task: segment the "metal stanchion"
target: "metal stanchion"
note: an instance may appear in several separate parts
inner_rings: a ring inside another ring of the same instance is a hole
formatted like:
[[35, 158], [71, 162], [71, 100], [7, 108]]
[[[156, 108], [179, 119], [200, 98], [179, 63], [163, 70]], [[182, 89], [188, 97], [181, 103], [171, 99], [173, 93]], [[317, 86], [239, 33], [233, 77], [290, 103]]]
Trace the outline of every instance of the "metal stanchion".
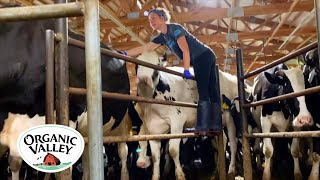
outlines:
[[[240, 49], [236, 49], [236, 60], [237, 66], [238, 84], [239, 100], [240, 106], [240, 110], [242, 121], [242, 130], [243, 134], [247, 134], [248, 132], [248, 126], [247, 117], [244, 106], [243, 106], [245, 102], [245, 90], [244, 79], [239, 78], [239, 77], [243, 77], [243, 70], [242, 63], [243, 65], [242, 58], [242, 50]], [[247, 180], [252, 180], [252, 169], [250, 148], [249, 144], [249, 140], [247, 137], [243, 136], [242, 140], [243, 150], [243, 160], [244, 178]]]
[[46, 124], [55, 124], [54, 111], [54, 32], [51, 30], [46, 30]]
[[85, 0], [85, 42], [86, 64], [87, 98], [88, 114], [87, 112], [88, 119], [89, 141], [88, 145], [89, 153], [89, 160], [90, 180], [100, 180], [104, 179], [104, 175], [103, 148], [102, 114], [101, 75], [101, 63], [100, 46], [100, 42], [99, 11], [99, 0]]

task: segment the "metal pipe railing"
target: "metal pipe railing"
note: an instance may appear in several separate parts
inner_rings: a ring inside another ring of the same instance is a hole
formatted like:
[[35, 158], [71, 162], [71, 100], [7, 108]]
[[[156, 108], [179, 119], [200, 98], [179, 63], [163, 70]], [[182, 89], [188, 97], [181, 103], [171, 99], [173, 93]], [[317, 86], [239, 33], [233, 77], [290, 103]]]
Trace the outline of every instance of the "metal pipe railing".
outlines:
[[[162, 100], [158, 99], [146, 98], [145, 97], [126, 95], [128, 94], [113, 93], [102, 91], [102, 96], [103, 98], [107, 98], [121, 100], [125, 101], [128, 100], [139, 102], [151, 103], [167, 105], [179, 106], [195, 108], [197, 107], [197, 104], [181, 102], [173, 101]], [[83, 88], [78, 88], [70, 87], [69, 90], [70, 93], [77, 95], [86, 95], [87, 90]]]
[[4, 8], [0, 8], [0, 22], [19, 21], [35, 19], [40, 19], [55, 18], [66, 17], [83, 16], [84, 6], [85, 5], [81, 2], [74, 2], [76, 3], [59, 4], [55, 4], [36, 6], [16, 7]]
[[244, 134], [245, 137], [250, 138], [295, 138], [312, 137], [320, 137], [320, 131], [304, 131], [296, 132], [292, 131], [294, 132], [280, 132], [264, 133], [260, 133]]
[[250, 103], [243, 104], [243, 107], [253, 107], [257, 106], [271, 103], [292, 98], [306, 95], [315, 93], [320, 92], [320, 86], [316, 86], [318, 87], [314, 87], [306, 89], [301, 91], [290, 93], [283, 95], [277, 96], [275, 97], [262, 100]]
[[310, 44], [291, 53], [282, 57], [277, 60], [273, 61], [273, 62], [266, 65], [262, 67], [252, 71], [238, 78], [242, 79], [245, 79], [253, 76], [258, 74], [275, 66], [285, 62], [297, 56], [298, 55], [305, 53], [313, 49], [317, 48], [318, 45], [317, 42], [314, 42]]
[[[166, 134], [148, 135], [142, 135], [124, 136], [108, 136], [103, 138], [103, 142], [105, 143], [109, 143], [113, 142], [117, 143], [122, 142], [129, 142], [140, 141], [159, 140], [169, 139], [188, 138], [194, 138], [199, 136], [199, 135], [192, 133], [184, 133], [180, 134]], [[88, 143], [88, 138], [86, 137], [84, 137], [85, 142]]]
[[[167, 68], [156, 65], [139, 60], [138, 59], [122, 55], [116, 52], [103, 48], [101, 48], [101, 52], [102, 54], [114, 57], [125, 60], [125, 61], [140, 65], [154, 69], [172, 74], [179, 76], [184, 77], [184, 74], [168, 69]], [[69, 39], [69, 44], [82, 48], [85, 48], [84, 43], [81, 41], [70, 38]], [[195, 80], [195, 77], [193, 76], [192, 75], [191, 79]]]
[[[245, 100], [245, 88], [244, 79], [238, 77], [242, 77], [244, 73], [242, 65], [243, 63], [242, 54], [242, 50], [240, 49], [236, 49], [237, 72], [238, 80], [238, 88], [239, 96], [240, 110], [242, 121], [242, 130], [243, 134], [247, 134], [248, 132], [248, 123], [246, 111], [244, 105], [246, 101]], [[243, 163], [244, 175], [244, 179], [248, 180], [252, 180], [252, 175], [253, 175], [252, 171], [251, 156], [250, 150], [249, 141], [245, 136], [242, 137], [243, 151]]]
[[[225, 154], [223, 139], [223, 131], [221, 131], [218, 135], [218, 160], [219, 174], [219, 178], [220, 180], [224, 180], [227, 179], [226, 172]], [[220, 96], [220, 92], [219, 67], [218, 65], [215, 66], [216, 72], [215, 70], [216, 76], [216, 82], [217, 92]], [[222, 123], [222, 115], [220, 111], [217, 116], [218, 117], [214, 117], [214, 120], [217, 121], [221, 121], [221, 125]], [[219, 98], [218, 97], [217, 101], [219, 105], [219, 107], [223, 107], [221, 105], [221, 99]]]

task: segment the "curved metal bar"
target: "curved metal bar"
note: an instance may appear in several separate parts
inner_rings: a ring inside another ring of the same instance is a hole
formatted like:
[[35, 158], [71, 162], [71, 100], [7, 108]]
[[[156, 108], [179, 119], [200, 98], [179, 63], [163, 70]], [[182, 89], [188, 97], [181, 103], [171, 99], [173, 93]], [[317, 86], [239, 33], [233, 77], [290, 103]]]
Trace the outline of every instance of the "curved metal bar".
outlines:
[[262, 67], [248, 73], [243, 76], [239, 77], [241, 79], [245, 79], [258, 74], [273, 67], [277, 65], [285, 62], [297, 56], [298, 55], [305, 53], [313, 49], [317, 48], [318, 44], [317, 42], [314, 42], [302, 48], [298, 49], [298, 50], [286, 55], [279, 59], [274, 61], [273, 62], [266, 65]]
[[[195, 108], [197, 107], [197, 104], [196, 104], [181, 102], [170, 101], [157, 99], [147, 98], [144, 97], [127, 95], [128, 94], [113, 93], [102, 91], [102, 96], [103, 98], [107, 98], [121, 100], [125, 101], [128, 100], [140, 102], [151, 103], [167, 105], [179, 106]], [[86, 92], [87, 90], [83, 88], [78, 88], [70, 87], [69, 90], [70, 93], [78, 95], [86, 95]]]
[[[142, 61], [135, 58], [130, 57], [122, 55], [116, 52], [103, 48], [101, 48], [101, 53], [107, 55], [121, 59], [125, 60], [125, 61], [133, 63], [147, 67], [154, 69], [172, 74], [179, 76], [184, 77], [184, 74], [166, 68]], [[85, 48], [84, 43], [81, 41], [70, 38], [69, 39], [69, 44], [82, 48]], [[195, 77], [193, 76], [192, 75], [191, 79], [195, 80]]]

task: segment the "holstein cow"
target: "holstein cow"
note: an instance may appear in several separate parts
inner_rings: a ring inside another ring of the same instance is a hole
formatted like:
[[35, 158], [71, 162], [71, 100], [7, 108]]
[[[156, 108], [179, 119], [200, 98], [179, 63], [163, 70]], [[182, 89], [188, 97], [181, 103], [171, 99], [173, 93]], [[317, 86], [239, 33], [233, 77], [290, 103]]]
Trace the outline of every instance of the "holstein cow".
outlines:
[[[305, 64], [303, 69], [304, 71], [304, 75], [306, 84], [306, 88], [315, 87], [320, 85], [320, 72], [319, 57], [317, 49], [308, 52], [305, 57]], [[315, 122], [311, 129], [319, 131], [320, 129], [320, 113], [319, 109], [320, 103], [320, 94], [318, 91], [317, 93], [306, 95], [306, 98], [307, 106]], [[313, 147], [314, 153], [312, 154], [313, 164], [312, 170], [310, 174], [309, 179], [312, 180], [319, 179], [319, 168], [320, 156], [319, 158], [320, 150], [320, 138], [312, 138], [313, 140]]]
[[[166, 100], [194, 103], [198, 103], [198, 93], [197, 91], [196, 82], [192, 80], [186, 80], [181, 77], [145, 67], [139, 66], [137, 72], [138, 95], [145, 97]], [[140, 134], [162, 134], [170, 132], [171, 134], [182, 133], [184, 128], [194, 127], [196, 124], [196, 109], [194, 108], [171, 106], [155, 104], [139, 103], [143, 115], [141, 119], [144, 123], [141, 127]], [[238, 95], [237, 86], [237, 78], [229, 74], [219, 71], [221, 93], [225, 94], [228, 97], [232, 98]], [[176, 168], [175, 172], [177, 179], [186, 179], [179, 160], [179, 149], [180, 139], [171, 139], [169, 142], [169, 155], [173, 158]], [[232, 160], [230, 164], [228, 174], [235, 174], [235, 163], [236, 145], [235, 130], [232, 118], [229, 122], [223, 122], [227, 127], [229, 129], [228, 134], [230, 141], [232, 152]], [[159, 167], [160, 155], [160, 141], [149, 141], [151, 146], [153, 165], [153, 175], [152, 179], [159, 179], [160, 175]], [[147, 142], [140, 142], [141, 150], [140, 155], [137, 161], [137, 166], [145, 168], [150, 164], [146, 155]], [[157, 65], [159, 64], [159, 56], [154, 52], [145, 52], [137, 58], [139, 59]], [[178, 67], [170, 67], [169, 69], [182, 73], [184, 68]], [[191, 71], [193, 74], [193, 70], [191, 67]]]
[[[270, 133], [273, 125], [278, 131], [283, 132], [288, 130], [289, 126], [293, 126], [294, 131], [298, 131], [303, 127], [310, 126], [314, 123], [311, 115], [307, 108], [304, 95], [300, 97], [290, 99], [257, 107], [256, 110], [259, 111], [261, 121], [262, 133]], [[252, 90], [254, 101], [265, 99], [293, 92], [304, 90], [305, 86], [303, 74], [301, 70], [297, 68], [289, 69], [284, 64], [280, 64], [258, 75], [254, 80], [253, 91]], [[263, 152], [265, 156], [265, 165], [263, 175], [263, 179], [271, 179], [271, 174], [270, 170], [271, 166], [271, 158], [273, 154], [273, 146], [270, 138], [264, 138]], [[291, 151], [294, 161], [294, 174], [295, 178], [300, 179], [302, 178], [299, 164], [299, 138], [295, 138], [292, 140]]]
[[[44, 116], [45, 107], [45, 29], [54, 29], [54, 20], [38, 20], [34, 21], [0, 23], [0, 83], [0, 117], [1, 129], [8, 116], [8, 112], [24, 114], [28, 114], [32, 119], [36, 114]], [[116, 93], [129, 94], [130, 88], [126, 65], [124, 61], [101, 54], [102, 90]], [[118, 126], [124, 127], [123, 123], [128, 123], [126, 112], [129, 102], [106, 99], [102, 99], [103, 113], [103, 124], [107, 124], [104, 129], [104, 134], [114, 131], [119, 135], [128, 135], [129, 133], [127, 128], [121, 130], [117, 130]], [[86, 88], [85, 52], [84, 49], [70, 45], [68, 46], [69, 64], [69, 81], [71, 87]], [[70, 95], [69, 99], [70, 103], [70, 119], [73, 120], [77, 119], [79, 115], [85, 111], [86, 107], [86, 96], [80, 96]], [[127, 147], [125, 143], [119, 143], [119, 154], [123, 162], [122, 164], [125, 168], [127, 155]], [[81, 115], [79, 121], [79, 131], [86, 135], [86, 115]], [[69, 32], [70, 37], [80, 40], [85, 40], [82, 36]], [[128, 172], [126, 168], [122, 170], [122, 179], [128, 179]], [[15, 167], [20, 167], [21, 162], [10, 162], [10, 167], [16, 169]], [[88, 170], [84, 170], [84, 178], [88, 180]], [[87, 153], [83, 162], [87, 162]], [[83, 168], [88, 169], [88, 165], [86, 163]], [[89, 149], [85, 149], [85, 154]], [[21, 126], [25, 125], [22, 122]], [[15, 158], [10, 157], [11, 160]]]

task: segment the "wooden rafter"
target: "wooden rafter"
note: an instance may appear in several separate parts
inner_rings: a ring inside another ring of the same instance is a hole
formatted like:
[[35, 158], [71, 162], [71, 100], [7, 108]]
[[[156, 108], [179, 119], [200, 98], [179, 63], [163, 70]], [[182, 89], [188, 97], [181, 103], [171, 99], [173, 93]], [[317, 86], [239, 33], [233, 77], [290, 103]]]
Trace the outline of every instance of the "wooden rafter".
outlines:
[[[273, 38], [278, 31], [284, 23], [289, 17], [291, 14], [293, 10], [300, 1], [301, 0], [295, 0], [290, 6], [289, 11], [286, 15], [285, 13], [285, 16], [280, 22], [276, 28], [272, 33], [271, 35], [266, 42], [264, 46], [261, 50], [260, 53], [262, 52], [264, 47], [266, 47], [269, 43], [272, 38], [273, 40]], [[248, 73], [251, 67], [256, 60], [258, 58], [256, 58], [249, 67], [246, 71], [246, 73]]]
[[[212, 19], [223, 18], [228, 18], [227, 12], [228, 8], [201, 8], [201, 10], [197, 11], [182, 12], [176, 15], [177, 17], [178, 23], [198, 21], [204, 20], [204, 21]], [[244, 16], [252, 16], [266, 14], [279, 14], [287, 12], [289, 8], [292, 3], [279, 3], [264, 6], [263, 7], [259, 6], [250, 6], [244, 7]], [[147, 25], [148, 23], [147, 17], [141, 17], [138, 19], [134, 19], [120, 18], [121, 22], [126, 26]], [[311, 11], [313, 8], [313, 2], [307, 1], [299, 2], [299, 6], [295, 7], [291, 12], [306, 11]], [[110, 20], [105, 20], [101, 22], [100, 21], [101, 27], [106, 28], [113, 28], [117, 26]]]
[[[238, 38], [240, 41], [244, 40], [253, 39], [251, 40], [264, 39], [270, 37], [273, 31], [269, 29], [269, 31], [246, 32], [244, 32], [238, 33]], [[226, 34], [217, 34], [215, 35], [201, 35], [195, 36], [202, 42], [210, 44], [211, 43], [225, 43], [226, 41]], [[128, 48], [136, 47], [139, 45], [136, 41], [132, 41], [130, 42], [124, 42], [126, 43], [120, 42], [114, 42], [114, 47], [121, 48], [129, 47]], [[316, 33], [316, 31], [315, 27], [307, 27], [298, 32], [297, 33], [296, 35], [304, 34], [307, 35], [311, 35]], [[293, 31], [294, 28], [283, 28], [278, 30], [278, 33], [274, 36], [276, 37], [280, 37], [285, 36], [289, 33]]]
[[197, 34], [211, 23], [214, 21], [212, 20], [207, 20], [206, 22], [202, 23], [200, 24], [202, 25], [198, 25], [200, 26], [191, 33], [196, 34]]

